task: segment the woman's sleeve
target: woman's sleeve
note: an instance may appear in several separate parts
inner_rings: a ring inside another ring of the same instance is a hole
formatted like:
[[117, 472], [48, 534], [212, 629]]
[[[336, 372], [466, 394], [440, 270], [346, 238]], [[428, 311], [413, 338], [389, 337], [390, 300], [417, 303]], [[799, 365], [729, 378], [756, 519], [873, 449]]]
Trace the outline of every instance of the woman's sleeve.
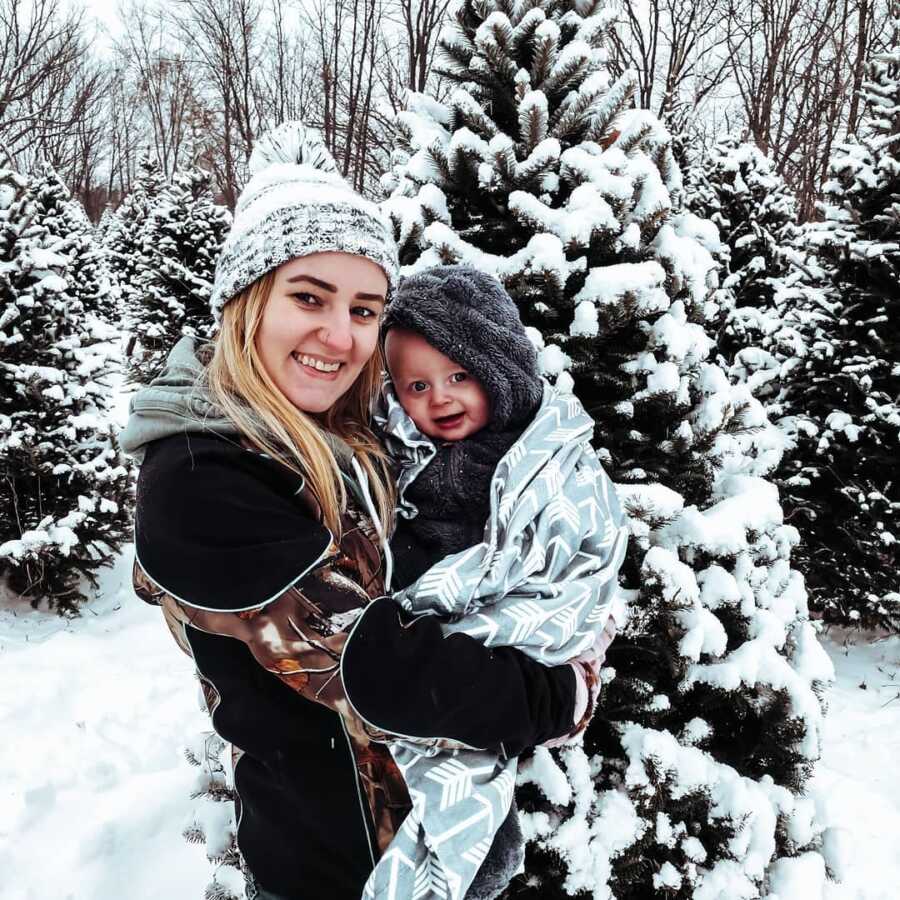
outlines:
[[383, 597], [371, 602], [355, 625], [345, 645], [342, 658], [342, 675], [347, 698], [358, 714], [371, 725], [383, 731], [411, 737], [438, 737], [460, 741], [475, 747], [499, 749], [507, 756], [519, 755], [521, 750], [573, 732], [576, 683], [572, 666], [545, 667], [514, 648], [488, 648], [475, 638], [461, 634], [444, 636], [438, 619], [429, 615], [411, 619], [389, 597]]
[[140, 566], [155, 583], [187, 606], [205, 610], [239, 612], [264, 607], [322, 562], [332, 542], [330, 532], [311, 518], [294, 496], [301, 479], [285, 468], [218, 437], [185, 433], [150, 444], [139, 474], [135, 522], [135, 553]]

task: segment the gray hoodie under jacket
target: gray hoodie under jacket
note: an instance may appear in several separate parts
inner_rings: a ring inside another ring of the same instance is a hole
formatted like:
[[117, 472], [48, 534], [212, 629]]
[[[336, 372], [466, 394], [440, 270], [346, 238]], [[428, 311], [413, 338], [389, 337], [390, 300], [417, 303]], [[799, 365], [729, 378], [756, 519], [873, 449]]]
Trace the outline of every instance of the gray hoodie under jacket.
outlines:
[[[211, 344], [187, 335], [178, 341], [170, 353], [163, 371], [151, 384], [140, 389], [132, 397], [129, 404], [129, 421], [118, 436], [122, 450], [141, 464], [148, 443], [170, 436], [200, 431], [218, 435], [237, 441], [242, 437], [236, 426], [209, 397], [201, 381], [204, 366], [211, 354]], [[355, 493], [357, 487], [352, 468], [352, 449], [339, 437], [323, 430], [324, 436]]]

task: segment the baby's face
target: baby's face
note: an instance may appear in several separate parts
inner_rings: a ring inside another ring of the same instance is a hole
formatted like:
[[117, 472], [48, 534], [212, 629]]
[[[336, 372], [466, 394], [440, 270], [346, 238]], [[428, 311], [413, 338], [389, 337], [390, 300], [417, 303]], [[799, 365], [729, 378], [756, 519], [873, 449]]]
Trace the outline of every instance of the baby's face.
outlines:
[[400, 403], [421, 432], [430, 437], [448, 441], [459, 441], [477, 432], [488, 423], [490, 415], [490, 401], [482, 385], [457, 364], [432, 346], [420, 334], [393, 327], [387, 334], [385, 348], [387, 365]]

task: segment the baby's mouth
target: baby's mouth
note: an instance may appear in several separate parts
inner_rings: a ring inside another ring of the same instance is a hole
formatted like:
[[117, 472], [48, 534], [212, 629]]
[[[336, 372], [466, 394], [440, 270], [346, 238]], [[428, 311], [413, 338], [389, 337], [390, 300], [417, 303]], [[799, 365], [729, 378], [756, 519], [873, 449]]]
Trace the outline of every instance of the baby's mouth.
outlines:
[[465, 414], [463, 411], [449, 415], [435, 418], [434, 421], [439, 428], [448, 429], [453, 428], [461, 422]]

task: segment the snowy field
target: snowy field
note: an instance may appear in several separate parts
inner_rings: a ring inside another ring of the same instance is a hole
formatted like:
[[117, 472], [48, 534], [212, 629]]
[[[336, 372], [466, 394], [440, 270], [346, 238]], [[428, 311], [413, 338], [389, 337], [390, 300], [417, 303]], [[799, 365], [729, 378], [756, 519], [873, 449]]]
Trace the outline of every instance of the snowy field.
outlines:
[[[176, 649], [158, 613], [135, 599], [130, 590], [130, 559], [127, 551], [116, 569], [105, 574], [101, 594], [79, 620], [66, 621], [5, 599], [0, 605], [0, 895], [0, 900], [201, 900], [210, 872], [201, 847], [184, 842], [180, 832], [189, 810], [189, 791], [196, 775], [181, 753], [182, 742], [207, 727], [189, 661]], [[900, 821], [900, 637], [864, 643], [843, 632], [831, 634], [825, 644], [838, 672], [826, 728], [826, 746], [814, 786], [830, 807], [832, 821], [848, 828], [849, 851], [844, 883], [829, 890], [830, 900], [895, 900], [900, 894], [900, 855], [896, 852]]]

